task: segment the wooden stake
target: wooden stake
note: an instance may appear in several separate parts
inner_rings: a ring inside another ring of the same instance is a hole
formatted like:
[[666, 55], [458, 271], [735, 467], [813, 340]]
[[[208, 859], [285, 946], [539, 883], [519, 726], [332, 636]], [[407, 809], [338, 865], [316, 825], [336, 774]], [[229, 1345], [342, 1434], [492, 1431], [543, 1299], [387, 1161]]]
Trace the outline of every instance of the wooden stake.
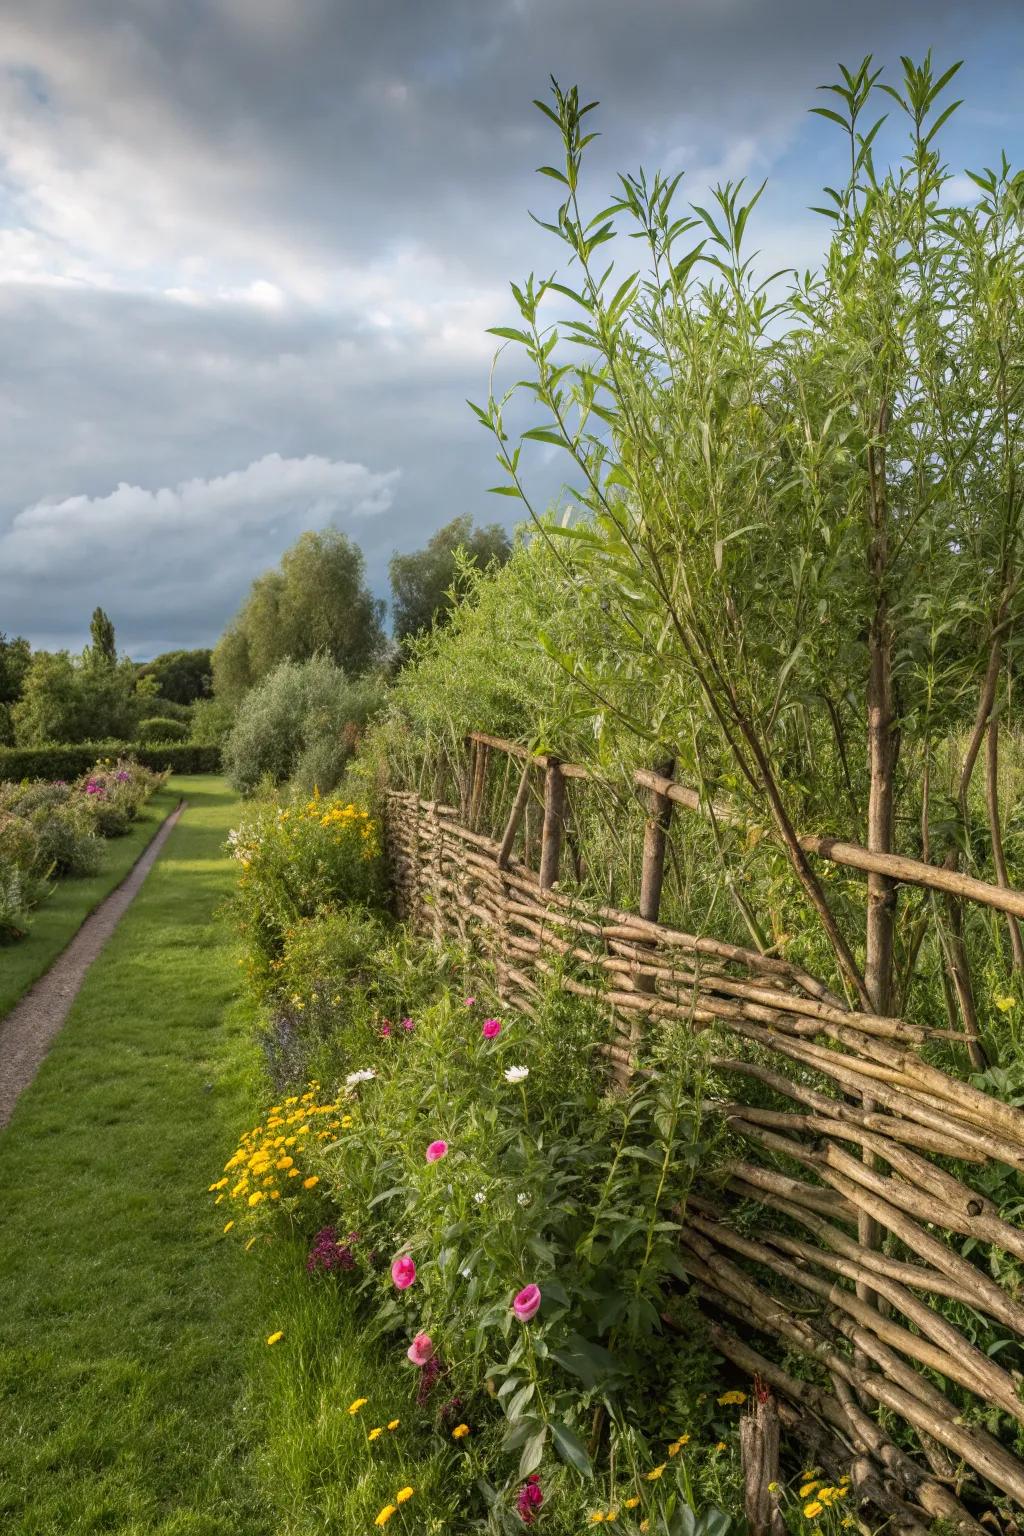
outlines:
[[539, 887], [543, 892], [556, 884], [559, 877], [561, 846], [565, 822], [565, 784], [558, 762], [550, 758], [545, 773], [544, 812], [539, 878]]
[[755, 1389], [747, 1411], [740, 1420], [740, 1441], [741, 1461], [744, 1483], [744, 1510], [750, 1536], [783, 1536], [785, 1525], [778, 1502], [779, 1472], [779, 1422], [775, 1400], [759, 1379], [755, 1377]]

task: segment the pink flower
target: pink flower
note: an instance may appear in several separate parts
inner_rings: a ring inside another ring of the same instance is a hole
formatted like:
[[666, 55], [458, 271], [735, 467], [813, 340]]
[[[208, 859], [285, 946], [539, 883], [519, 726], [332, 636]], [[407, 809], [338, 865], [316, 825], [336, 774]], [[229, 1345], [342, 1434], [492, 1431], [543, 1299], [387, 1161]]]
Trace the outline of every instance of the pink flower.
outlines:
[[496, 1019], [487, 1019], [483, 1024], [481, 1032], [484, 1038], [489, 1040], [494, 1039], [501, 1033], [502, 1025], [500, 1021]]
[[379, 1034], [383, 1038], [388, 1038], [391, 1036], [392, 1030], [390, 1023], [385, 1021], [380, 1028]]
[[394, 1260], [391, 1267], [391, 1276], [397, 1289], [404, 1290], [410, 1287], [416, 1279], [416, 1267], [412, 1258], [406, 1254], [402, 1254]]
[[541, 1305], [542, 1295], [539, 1287], [531, 1282], [515, 1296], [512, 1305], [516, 1318], [523, 1323], [530, 1321], [537, 1313]]
[[472, 1007], [475, 1003], [476, 999], [472, 996], [464, 998], [464, 1006], [468, 1007]]
[[401, 1021], [402, 1027], [406, 1032], [412, 1032], [415, 1028], [415, 1022], [410, 1018], [406, 1018]]
[[431, 1338], [428, 1334], [422, 1332], [417, 1334], [407, 1352], [407, 1357], [413, 1364], [421, 1367], [427, 1365], [433, 1355], [433, 1346]]
[[535, 1512], [544, 1502], [543, 1495], [538, 1474], [534, 1473], [529, 1476], [519, 1492], [516, 1507], [522, 1521], [525, 1525], [531, 1525], [535, 1523]]
[[426, 1162], [433, 1163], [438, 1161], [446, 1155], [448, 1150], [448, 1143], [443, 1140], [435, 1140], [429, 1144], [426, 1150]]

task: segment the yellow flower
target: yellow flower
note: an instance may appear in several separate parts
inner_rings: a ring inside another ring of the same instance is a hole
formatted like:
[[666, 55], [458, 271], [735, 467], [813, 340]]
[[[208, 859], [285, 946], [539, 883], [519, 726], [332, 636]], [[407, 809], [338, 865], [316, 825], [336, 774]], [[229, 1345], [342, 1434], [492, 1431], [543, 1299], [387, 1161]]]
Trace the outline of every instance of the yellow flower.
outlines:
[[819, 1501], [815, 1500], [805, 1505], [803, 1511], [804, 1517], [810, 1519], [815, 1518], [821, 1514], [823, 1506]]
[[266, 1342], [268, 1346], [272, 1346], [281, 1340], [284, 1337], [283, 1330], [278, 1330], [269, 1335]]
[[376, 1526], [381, 1527], [387, 1524], [397, 1510], [396, 1504], [387, 1504], [381, 1510], [376, 1517], [374, 1523]]
[[640, 1523], [639, 1529], [641, 1533], [646, 1533], [649, 1529], [649, 1521], [646, 1519]]
[[319, 1176], [312, 1175], [314, 1176], [307, 1177], [303, 1182], [303, 1188], [308, 1190], [316, 1186], [319, 1181]]
[[722, 1406], [729, 1405], [740, 1405], [746, 1401], [746, 1394], [741, 1391], [731, 1390], [721, 1395], [717, 1400], [718, 1404]]
[[818, 1486], [818, 1482], [811, 1481], [804, 1484], [799, 1490], [799, 1498], [804, 1499], [809, 1498], [814, 1492]]
[[646, 1480], [653, 1481], [660, 1479], [665, 1471], [666, 1464], [661, 1464], [645, 1474]]
[[352, 1415], [356, 1414], [369, 1400], [364, 1397], [359, 1397], [350, 1404], [347, 1411]]
[[691, 1437], [687, 1434], [681, 1436], [675, 1441], [668, 1446], [668, 1454], [670, 1458], [676, 1456], [684, 1446], [688, 1444]]
[[768, 1491], [774, 1493], [779, 1491], [779, 1485], [777, 1481], [773, 1481], [768, 1484]]
[[297, 1168], [293, 1168], [288, 1171], [287, 1178], [293, 1178], [299, 1176], [299, 1171]]
[[293, 1167], [293, 1159], [289, 1156], [286, 1155], [276, 1162], [275, 1167], [280, 1170], [284, 1170]]
[[382, 1427], [375, 1427], [369, 1431], [367, 1439], [371, 1442], [380, 1437], [383, 1432]]
[[264, 1193], [261, 1191], [254, 1191], [248, 1198], [248, 1204], [251, 1208], [255, 1206], [264, 1199]]
[[727, 1447], [727, 1443], [723, 1441], [719, 1441], [714, 1448], [716, 1452], [726, 1451]]
[[210, 1185], [208, 1193], [223, 1189], [228, 1184], [229, 1180], [225, 1177]]
[[255, 1235], [246, 1242], [245, 1247], [245, 1251], [248, 1252], [257, 1241], [257, 1237]]
[[400, 1505], [410, 1499], [414, 1494], [414, 1489], [410, 1485], [400, 1489], [396, 1495], [396, 1504]]
[[226, 1233], [232, 1229], [234, 1225], [234, 1220], [230, 1220], [223, 1226], [223, 1232]]
[[641, 1502], [639, 1496], [634, 1496], [624, 1501], [624, 1507], [628, 1509], [635, 1509]]
[[270, 1193], [270, 1200], [277, 1200], [281, 1198], [281, 1192], [275, 1188]]
[[387, 1427], [388, 1431], [393, 1431], [398, 1428], [400, 1424], [400, 1420], [397, 1418], [388, 1422]]
[[606, 1517], [603, 1511], [594, 1511], [590, 1517], [589, 1523], [593, 1525], [604, 1523]]
[[995, 996], [994, 1001], [996, 1006], [1000, 1011], [1005, 1013], [1016, 1006], [1016, 999], [1011, 996]]
[[612, 1509], [607, 1512], [606, 1519], [607, 1523], [613, 1523], [617, 1521], [618, 1517], [618, 1509]]
[[847, 1516], [842, 1519], [841, 1524], [844, 1528], [853, 1526], [855, 1522], [852, 1517]]
[[458, 1440], [467, 1436], [470, 1432], [469, 1426], [463, 1423], [455, 1427], [452, 1432], [452, 1438]]

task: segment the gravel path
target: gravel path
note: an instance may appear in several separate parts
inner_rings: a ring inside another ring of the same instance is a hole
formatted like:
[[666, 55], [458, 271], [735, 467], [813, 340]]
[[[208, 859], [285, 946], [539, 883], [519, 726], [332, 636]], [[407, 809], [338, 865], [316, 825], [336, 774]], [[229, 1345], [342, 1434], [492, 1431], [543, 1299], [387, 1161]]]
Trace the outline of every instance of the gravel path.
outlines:
[[185, 807], [184, 801], [170, 814], [121, 884], [88, 916], [67, 947], [0, 1024], [0, 1129], [9, 1122], [20, 1093], [32, 1082], [50, 1044], [63, 1025], [92, 962], [98, 956], [145, 879]]

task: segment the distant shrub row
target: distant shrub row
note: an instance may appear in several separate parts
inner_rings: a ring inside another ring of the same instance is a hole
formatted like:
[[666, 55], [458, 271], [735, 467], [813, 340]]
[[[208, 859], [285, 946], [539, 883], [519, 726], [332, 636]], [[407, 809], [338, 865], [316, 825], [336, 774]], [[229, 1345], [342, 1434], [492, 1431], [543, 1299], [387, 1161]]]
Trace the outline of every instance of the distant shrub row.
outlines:
[[23, 779], [74, 780], [88, 772], [98, 760], [106, 757], [115, 758], [128, 752], [142, 765], [159, 772], [166, 769], [179, 774], [218, 773], [221, 765], [220, 750], [217, 746], [185, 744], [136, 745], [110, 741], [104, 742], [19, 748], [0, 748], [0, 781], [19, 782]]

